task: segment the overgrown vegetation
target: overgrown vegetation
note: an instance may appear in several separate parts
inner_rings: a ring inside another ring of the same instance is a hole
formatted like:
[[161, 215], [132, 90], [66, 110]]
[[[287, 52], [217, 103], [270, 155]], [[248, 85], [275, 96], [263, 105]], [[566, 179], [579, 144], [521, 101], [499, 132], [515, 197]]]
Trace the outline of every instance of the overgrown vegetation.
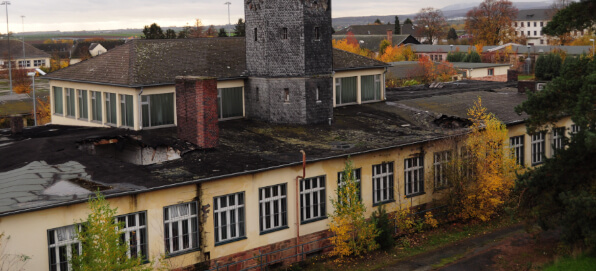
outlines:
[[535, 75], [537, 79], [542, 80], [551, 80], [558, 76], [562, 65], [562, 59], [560, 55], [553, 53], [549, 53], [549, 54], [541, 56], [536, 60], [535, 69]]
[[0, 271], [17, 271], [26, 270], [25, 266], [31, 257], [24, 254], [13, 254], [6, 250], [7, 244], [10, 240], [10, 236], [6, 236], [4, 232], [0, 232]]

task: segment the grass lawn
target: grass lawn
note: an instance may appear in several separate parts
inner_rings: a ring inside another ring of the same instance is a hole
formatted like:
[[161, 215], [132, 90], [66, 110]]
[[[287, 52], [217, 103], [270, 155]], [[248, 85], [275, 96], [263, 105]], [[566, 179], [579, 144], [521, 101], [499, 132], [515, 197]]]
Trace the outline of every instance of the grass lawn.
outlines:
[[518, 80], [533, 80], [535, 79], [534, 75], [518, 75]]
[[[425, 252], [440, 249], [450, 244], [474, 237], [516, 224], [519, 221], [512, 221], [508, 218], [500, 218], [489, 222], [465, 224], [455, 223], [445, 224], [436, 229], [422, 233], [418, 233], [410, 237], [398, 239], [396, 247], [388, 251], [376, 251], [368, 254], [361, 258], [351, 258], [339, 263], [330, 258], [310, 263], [299, 270], [377, 270], [389, 266], [394, 265], [398, 262]], [[450, 259], [446, 259], [436, 266], [432, 267], [437, 268], [458, 260], [465, 255], [458, 255]]]
[[576, 271], [591, 270], [596, 270], [596, 258], [585, 255], [582, 255], [576, 258], [570, 257], [563, 258], [554, 264], [543, 269], [546, 271], [572, 270]]

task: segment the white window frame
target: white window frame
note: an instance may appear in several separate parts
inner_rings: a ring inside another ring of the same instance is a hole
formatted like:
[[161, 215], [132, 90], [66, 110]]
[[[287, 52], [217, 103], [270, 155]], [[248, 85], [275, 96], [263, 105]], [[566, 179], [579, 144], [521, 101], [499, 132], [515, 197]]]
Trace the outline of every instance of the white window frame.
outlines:
[[531, 147], [532, 161], [532, 165], [537, 165], [543, 163], [545, 158], [544, 159], [545, 151], [545, 132], [537, 132], [539, 133], [532, 134], [531, 137]]
[[89, 117], [89, 108], [87, 108], [87, 117], [82, 117], [83, 109], [84, 108], [83, 103], [88, 104], [88, 103], [87, 99], [83, 99], [83, 92], [85, 92], [88, 99], [88, 91], [86, 90], [81, 89], [77, 89], [77, 93], [78, 111], [78, 118], [83, 120], [87, 120]]
[[[319, 176], [317, 177], [308, 178], [300, 180], [300, 201], [301, 223], [302, 224], [315, 221], [326, 218], [326, 198], [325, 194], [326, 188], [326, 176]], [[318, 205], [315, 206], [314, 202], [315, 198]], [[307, 200], [311, 203], [307, 206]], [[318, 215], [315, 215], [315, 211], [317, 211]], [[312, 185], [316, 183], [316, 187]], [[310, 210], [310, 216], [308, 212], [306, 212]], [[320, 196], [322, 192], [323, 197]], [[309, 184], [307, 189], [307, 183]], [[323, 200], [321, 203], [321, 197]]]
[[[82, 250], [82, 243], [78, 240], [75, 228], [78, 225], [69, 225], [61, 227], [48, 230], [48, 258], [49, 270], [52, 270], [51, 260], [51, 255], [52, 255], [50, 251], [55, 250], [56, 269], [55, 270], [59, 271], [64, 271], [71, 270], [71, 266], [68, 261], [72, 256], [73, 251], [72, 250], [72, 245], [78, 245], [79, 255]], [[65, 245], [66, 247], [67, 269], [63, 270], [60, 265], [60, 247], [64, 247]], [[64, 230], [70, 234], [65, 240], [59, 241], [58, 234], [59, 230]], [[54, 244], [50, 244], [50, 235], [53, 235]]]
[[[118, 111], [117, 106], [118, 108], [117, 101], [114, 101], [113, 105], [110, 97], [112, 93], [113, 95], [114, 93], [104, 92], [104, 99], [103, 103], [105, 104], [105, 121], [104, 121], [107, 125], [111, 125], [113, 126], [117, 125], [118, 119]], [[112, 106], [116, 106], [116, 117], [112, 116]], [[114, 119], [115, 118], [115, 123], [110, 121]], [[114, 95], [114, 98], [117, 99], [117, 95]]]
[[[127, 109], [128, 108], [128, 104], [126, 102], [126, 96], [130, 96], [134, 99], [133, 95], [123, 94], [119, 94], [120, 104], [121, 104], [120, 109], [121, 109], [120, 116], [121, 126], [124, 127], [130, 127], [132, 128], [134, 126], [134, 100], [133, 101], [131, 106], [132, 109], [129, 113]], [[129, 114], [133, 114], [133, 123], [124, 123], [127, 119], [128, 121], [128, 116]], [[126, 110], [122, 110], [123, 107]]]
[[581, 130], [580, 126], [575, 124], [572, 124], [571, 127], [571, 134], [575, 135], [576, 134]]
[[558, 150], [563, 148], [563, 140], [565, 137], [565, 128], [563, 127], [554, 127], [552, 131], [552, 156], [555, 156], [557, 151]]
[[[373, 197], [373, 206], [382, 204], [388, 202], [394, 201], [394, 162], [389, 162], [387, 163], [378, 164], [372, 166]], [[379, 192], [377, 196], [377, 191]]]
[[[282, 229], [288, 228], [287, 219], [287, 183], [277, 185], [259, 188], [259, 204], [260, 208], [259, 212], [260, 224], [260, 232], [262, 234]], [[276, 218], [279, 222], [275, 227], [275, 222]], [[275, 207], [277, 207], [278, 212], [275, 212]], [[267, 227], [267, 222], [270, 222], [269, 227]], [[269, 196], [267, 198], [267, 191], [269, 192]], [[274, 192], [278, 193], [274, 197]]]
[[525, 135], [522, 135], [518, 136], [510, 137], [510, 148], [513, 149], [513, 153], [517, 163], [522, 166], [524, 166], [525, 154], [524, 147]]
[[[77, 114], [76, 105], [77, 101], [77, 97], [74, 88], [65, 88], [66, 96], [66, 112], [65, 116], [73, 118], [75, 118]], [[72, 104], [72, 108], [71, 110], [70, 98], [72, 97], [74, 103]]]
[[[176, 254], [194, 250], [199, 247], [198, 228], [198, 207], [196, 201], [168, 206], [164, 207], [164, 239], [165, 250], [167, 254]], [[185, 222], [188, 228], [188, 247], [184, 248], [183, 236], [184, 238], [183, 225]], [[173, 237], [173, 229], [172, 225], [177, 222], [178, 235]], [[192, 234], [193, 226], [193, 218], [195, 219], [196, 223], [197, 234]], [[174, 248], [174, 239], [176, 237], [179, 245], [177, 249]], [[195, 214], [192, 213], [194, 206]], [[179, 211], [187, 212], [181, 214]], [[169, 241], [165, 237], [169, 236]], [[193, 246], [194, 243], [197, 246]]]
[[[99, 96], [100, 100], [102, 96], [102, 93], [98, 91], [94, 91], [90, 90], [91, 102], [91, 108], [90, 106], [89, 110], [91, 113], [89, 117], [90, 120], [96, 122], [102, 123], [103, 121], [103, 113], [102, 115], [103, 110], [102, 109], [104, 102], [102, 101], [99, 102], [99, 109], [95, 111], [93, 110], [93, 106], [95, 105], [97, 109], [97, 97]], [[100, 116], [96, 116], [97, 115], [98, 112]], [[98, 119], [94, 118], [94, 117], [95, 115], [97, 118]]]
[[406, 197], [419, 195], [424, 193], [424, 160], [422, 155], [417, 155], [419, 156], [404, 159], [404, 189]]
[[20, 68], [24, 68], [31, 67], [31, 63], [30, 60], [20, 60], [18, 61], [18, 65]]
[[[239, 193], [237, 193], [220, 196], [214, 198], [214, 224], [215, 244], [217, 245], [242, 239], [246, 236], [245, 225], [246, 221], [245, 210], [245, 202], [244, 191]], [[230, 200], [228, 200], [233, 197], [234, 199], [234, 205], [229, 204]], [[226, 201], [226, 207], [221, 207], [222, 200]], [[231, 218], [234, 217], [235, 225], [231, 225]], [[224, 239], [222, 234], [224, 229], [226, 230], [226, 236]], [[232, 226], [235, 230], [235, 234], [232, 233]], [[226, 224], [222, 223], [225, 216]], [[238, 203], [240, 199], [242, 199], [242, 203]], [[234, 211], [234, 215], [232, 217], [232, 211]], [[219, 220], [217, 224], [215, 220]]]
[[[115, 221], [118, 224], [121, 219], [124, 227], [120, 229], [121, 238], [124, 237], [124, 241], [128, 244], [127, 256], [135, 258], [140, 257], [145, 260], [149, 259], [148, 258], [148, 250], [147, 227], [147, 215], [145, 211], [140, 212], [116, 216]], [[136, 255], [131, 255], [131, 247], [136, 247], [137, 251]], [[134, 226], [129, 226], [131, 218], [134, 220]], [[141, 223], [141, 216], [145, 217], [144, 218], [144, 225], [140, 225]], [[135, 237], [136, 241], [131, 245], [131, 238]], [[144, 237], [145, 242], [144, 244], [140, 243]], [[144, 247], [145, 254], [143, 254], [143, 245]]]
[[435, 188], [439, 188], [448, 186], [448, 181], [445, 175], [445, 171], [447, 164], [451, 161], [452, 155], [452, 151], [448, 150], [447, 151], [435, 152], [433, 156], [434, 158], [433, 164], [434, 168], [434, 174]]
[[[352, 173], [354, 176], [356, 184], [358, 191], [359, 199], [362, 199], [361, 182], [361, 168], [356, 168], [358, 169], [352, 169]], [[341, 181], [343, 180], [343, 171], [339, 171], [341, 172], [338, 172], [338, 188], [341, 187], [345, 186], [345, 182]]]

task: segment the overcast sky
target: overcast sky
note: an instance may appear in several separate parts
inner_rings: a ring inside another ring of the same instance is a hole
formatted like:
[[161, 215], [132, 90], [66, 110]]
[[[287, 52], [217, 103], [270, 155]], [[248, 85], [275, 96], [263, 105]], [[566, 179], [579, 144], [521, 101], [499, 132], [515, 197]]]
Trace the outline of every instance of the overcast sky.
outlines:
[[[228, 20], [228, 10], [224, 0], [106, 0], [95, 1], [85, 0], [12, 0], [8, 8], [10, 30], [17, 33], [23, 31], [22, 16], [24, 14], [24, 31], [47, 31], [100, 30], [131, 28], [141, 28], [154, 22], [158, 23], [161, 27], [192, 25], [197, 17], [201, 19], [204, 25], [217, 24], [226, 24]], [[424, 7], [442, 8], [448, 5], [475, 2], [480, 2], [480, 0], [451, 0], [447, 1], [435, 0], [418, 1], [392, 0], [333, 0], [333, 17], [406, 14], [415, 13]], [[231, 0], [230, 13], [232, 24], [236, 22], [238, 18], [244, 17], [243, 0]], [[5, 34], [6, 24], [5, 12], [0, 12], [0, 32]], [[522, 0], [526, 2], [540, 2], [545, 0]], [[0, 8], [5, 9], [5, 5]]]

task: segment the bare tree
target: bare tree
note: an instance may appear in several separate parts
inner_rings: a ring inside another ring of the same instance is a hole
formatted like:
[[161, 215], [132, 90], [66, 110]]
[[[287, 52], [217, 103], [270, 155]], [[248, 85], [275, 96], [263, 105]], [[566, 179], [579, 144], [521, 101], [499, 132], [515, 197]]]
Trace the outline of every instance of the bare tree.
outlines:
[[486, 45], [495, 45], [506, 42], [513, 39], [515, 36], [515, 30], [512, 24], [514, 18], [516, 18], [518, 10], [513, 6], [512, 2], [505, 0], [486, 0], [478, 6], [468, 12], [465, 24], [465, 27], [468, 33], [473, 35], [474, 43]]
[[420, 10], [420, 11], [416, 16], [414, 20], [417, 26], [416, 32], [418, 36], [425, 37], [427, 43], [433, 44], [446, 35], [448, 25], [441, 10], [438, 10], [431, 7], [427, 7]]

